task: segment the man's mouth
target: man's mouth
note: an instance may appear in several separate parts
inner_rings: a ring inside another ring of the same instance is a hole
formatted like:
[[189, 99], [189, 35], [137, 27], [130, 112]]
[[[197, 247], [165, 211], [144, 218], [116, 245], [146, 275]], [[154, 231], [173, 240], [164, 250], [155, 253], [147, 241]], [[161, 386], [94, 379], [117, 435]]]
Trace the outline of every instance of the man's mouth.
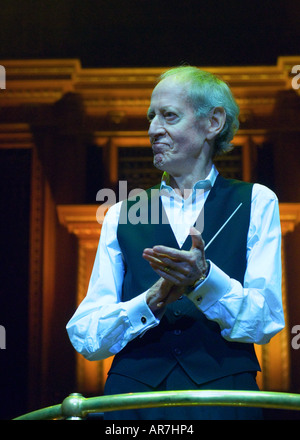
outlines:
[[155, 141], [157, 142], [152, 143], [152, 149], [154, 154], [163, 153], [166, 151], [166, 147], [168, 147], [169, 146], [165, 143], [161, 143], [163, 142]]

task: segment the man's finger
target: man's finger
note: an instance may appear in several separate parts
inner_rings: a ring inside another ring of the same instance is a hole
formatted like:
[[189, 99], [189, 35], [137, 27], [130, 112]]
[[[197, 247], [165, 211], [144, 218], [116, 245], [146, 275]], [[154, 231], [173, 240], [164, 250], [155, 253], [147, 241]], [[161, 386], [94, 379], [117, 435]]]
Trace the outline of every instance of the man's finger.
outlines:
[[201, 234], [195, 227], [191, 227], [190, 230], [190, 234], [192, 241], [192, 245], [191, 249], [192, 249], [196, 248], [202, 250], [200, 251], [204, 251], [204, 248], [205, 244], [203, 239], [202, 238]]
[[168, 247], [159, 245], [157, 245], [153, 247], [153, 249], [154, 253], [159, 257], [164, 257], [172, 259], [176, 261], [180, 261], [186, 256], [184, 255], [188, 253], [188, 251], [180, 250], [173, 248]]
[[150, 264], [152, 268], [159, 276], [163, 278], [167, 281], [175, 285], [179, 283], [179, 282], [178, 278], [168, 271], [167, 268], [163, 268], [160, 266], [150, 263]]

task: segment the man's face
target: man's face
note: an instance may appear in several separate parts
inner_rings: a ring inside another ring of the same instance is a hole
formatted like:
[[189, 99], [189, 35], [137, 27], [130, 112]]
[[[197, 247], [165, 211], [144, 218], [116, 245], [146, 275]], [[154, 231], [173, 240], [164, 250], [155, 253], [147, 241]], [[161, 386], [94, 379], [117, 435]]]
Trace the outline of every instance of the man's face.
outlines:
[[166, 78], [159, 83], [154, 89], [148, 114], [150, 125], [148, 132], [152, 146], [154, 157], [153, 163], [159, 169], [167, 172], [175, 177], [183, 175], [191, 172], [199, 161], [205, 143], [207, 130], [208, 118], [196, 118], [194, 108], [188, 99], [184, 85], [172, 78]]

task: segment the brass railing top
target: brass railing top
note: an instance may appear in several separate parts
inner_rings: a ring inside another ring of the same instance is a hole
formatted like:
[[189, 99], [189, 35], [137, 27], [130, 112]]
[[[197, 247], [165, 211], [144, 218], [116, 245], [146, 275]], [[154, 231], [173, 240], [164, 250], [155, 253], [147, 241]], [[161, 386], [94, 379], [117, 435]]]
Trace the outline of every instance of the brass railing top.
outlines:
[[139, 408], [147, 408], [169, 406], [184, 406], [207, 405], [232, 406], [244, 406], [277, 409], [296, 410], [300, 410], [300, 394], [278, 392], [248, 391], [224, 391], [209, 390], [205, 391], [172, 391], [120, 394], [116, 395], [85, 398], [81, 394], [77, 393], [70, 394], [62, 403], [52, 406], [34, 411], [15, 418], [14, 420], [27, 420], [84, 419], [90, 413]]

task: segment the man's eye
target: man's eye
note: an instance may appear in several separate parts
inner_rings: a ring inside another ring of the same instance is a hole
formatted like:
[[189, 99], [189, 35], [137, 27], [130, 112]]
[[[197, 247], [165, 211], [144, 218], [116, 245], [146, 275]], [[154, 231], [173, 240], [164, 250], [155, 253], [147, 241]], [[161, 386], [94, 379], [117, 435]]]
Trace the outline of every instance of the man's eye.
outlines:
[[164, 116], [165, 116], [166, 119], [171, 120], [175, 119], [177, 116], [175, 113], [171, 112], [165, 112]]
[[150, 122], [154, 119], [155, 115], [153, 113], [149, 113], [147, 116], [148, 121]]

